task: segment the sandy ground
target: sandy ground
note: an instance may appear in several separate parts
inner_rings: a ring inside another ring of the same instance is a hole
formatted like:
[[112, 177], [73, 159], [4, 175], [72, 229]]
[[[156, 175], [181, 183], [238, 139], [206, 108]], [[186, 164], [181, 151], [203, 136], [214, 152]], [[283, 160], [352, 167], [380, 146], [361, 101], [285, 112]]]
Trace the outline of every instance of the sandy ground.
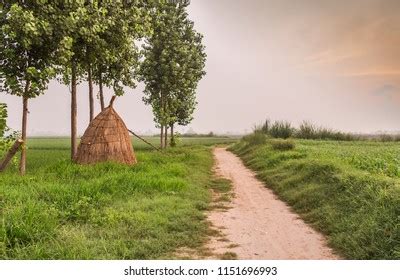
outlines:
[[232, 153], [223, 148], [215, 148], [214, 153], [216, 164], [215, 168], [218, 175], [233, 181], [234, 198], [226, 205], [230, 208], [223, 210], [215, 210], [209, 213], [209, 219], [215, 229], [220, 230], [223, 237], [213, 238], [208, 246], [217, 256], [229, 252], [236, 253], [238, 259], [311, 259], [315, 260], [322, 259], [338, 259], [326, 244], [324, 237], [309, 226], [284, 203], [276, 197], [272, 191], [265, 187], [263, 183], [256, 178], [254, 173], [244, 166], [241, 160]]

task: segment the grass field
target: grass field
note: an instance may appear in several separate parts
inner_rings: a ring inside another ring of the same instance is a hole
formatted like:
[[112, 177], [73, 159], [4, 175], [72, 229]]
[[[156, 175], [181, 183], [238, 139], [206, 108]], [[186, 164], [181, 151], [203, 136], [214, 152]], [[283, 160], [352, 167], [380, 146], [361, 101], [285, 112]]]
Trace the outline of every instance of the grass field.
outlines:
[[[208, 229], [204, 212], [209, 206], [209, 188], [213, 186], [211, 167], [213, 163], [210, 145], [218, 143], [231, 143], [235, 139], [223, 138], [198, 138], [182, 139], [182, 146], [162, 153], [150, 150], [141, 143], [134, 141], [135, 149], [140, 164], [131, 167], [110, 163], [93, 166], [80, 166], [69, 163], [69, 139], [35, 138], [28, 142], [28, 174], [24, 177], [17, 176], [16, 167], [12, 167], [0, 177], [0, 259], [149, 259], [172, 258], [175, 250], [182, 247], [197, 248], [203, 244]], [[149, 138], [155, 144], [159, 139]]]
[[296, 140], [294, 149], [278, 149], [289, 145], [276, 145], [273, 140], [268, 140], [265, 144], [253, 145], [243, 141], [233, 146], [232, 150], [242, 157], [247, 165], [256, 171], [260, 179], [267, 183], [274, 191], [308, 222], [316, 228], [327, 235], [330, 245], [345, 258], [356, 259], [400, 259], [400, 143], [384, 143], [363, 141], [359, 142], [340, 142], [301, 140]]

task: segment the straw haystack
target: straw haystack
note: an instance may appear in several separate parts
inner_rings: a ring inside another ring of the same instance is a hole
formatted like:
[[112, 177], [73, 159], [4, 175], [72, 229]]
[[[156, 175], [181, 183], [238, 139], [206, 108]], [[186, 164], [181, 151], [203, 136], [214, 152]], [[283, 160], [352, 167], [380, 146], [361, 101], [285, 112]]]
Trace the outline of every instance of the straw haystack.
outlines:
[[76, 163], [81, 164], [92, 164], [101, 162], [112, 161], [130, 165], [137, 163], [128, 130], [125, 124], [121, 118], [116, 112], [113, 107], [113, 102], [115, 98], [113, 97], [109, 107], [105, 109], [92, 121], [81, 139], [75, 159]]

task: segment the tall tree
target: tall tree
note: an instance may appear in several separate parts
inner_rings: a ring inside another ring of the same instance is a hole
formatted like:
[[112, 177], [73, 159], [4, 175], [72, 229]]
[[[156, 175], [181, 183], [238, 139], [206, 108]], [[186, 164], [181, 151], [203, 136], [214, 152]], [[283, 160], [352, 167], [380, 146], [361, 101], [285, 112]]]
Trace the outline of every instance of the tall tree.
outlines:
[[148, 0], [127, 1], [117, 0], [109, 1], [71, 1], [65, 2], [65, 7], [61, 12], [65, 20], [64, 30], [71, 43], [71, 59], [67, 62], [62, 64], [61, 71], [64, 83], [71, 85], [71, 158], [74, 159], [77, 149], [77, 83], [86, 77], [89, 84], [89, 119], [93, 120], [94, 114], [93, 82], [99, 84], [101, 105], [104, 110], [103, 86], [109, 86], [114, 88], [115, 94], [122, 95], [124, 86], [135, 87], [134, 78], [135, 67], [138, 63], [138, 51], [135, 43], [148, 28], [145, 4]]
[[103, 13], [103, 22], [107, 23], [104, 31], [99, 35], [99, 39], [97, 43], [99, 53], [96, 55], [96, 59], [94, 63], [94, 80], [99, 86], [99, 96], [101, 109], [104, 110], [104, 94], [103, 90], [104, 86], [110, 87], [114, 90], [114, 94], [120, 97], [124, 92], [124, 87], [136, 88], [136, 73], [138, 68], [140, 52], [135, 42], [140, 41], [143, 37], [151, 32], [150, 20], [148, 11], [150, 6], [151, 1], [147, 0], [141, 1], [113, 1], [109, 3], [104, 3], [100, 6], [106, 10]]
[[204, 69], [206, 56], [202, 42], [202, 35], [195, 31], [193, 22], [189, 20], [186, 10], [190, 1], [167, 1], [159, 3], [153, 15], [153, 25], [154, 31], [153, 35], [148, 38], [143, 48], [144, 60], [141, 67], [141, 79], [146, 85], [144, 93], [145, 93], [144, 102], [152, 106], [155, 121], [161, 129], [160, 140], [160, 144], [163, 149], [167, 146], [167, 137], [168, 130], [169, 126], [173, 135], [174, 124], [178, 123], [185, 125], [189, 123], [192, 119], [192, 114], [196, 106], [195, 95], [198, 83], [205, 74]]
[[85, 73], [89, 73], [88, 77], [89, 83], [89, 104], [90, 110], [89, 119], [92, 119], [94, 114], [93, 103], [93, 88], [91, 84], [91, 66], [90, 62], [93, 56], [92, 47], [95, 43], [99, 33], [103, 28], [99, 20], [97, 6], [97, 1], [63, 1], [63, 9], [59, 9], [59, 15], [62, 20], [62, 24], [57, 27], [62, 30], [64, 37], [64, 41], [69, 43], [70, 56], [68, 60], [60, 63], [59, 71], [62, 75], [62, 81], [66, 84], [70, 85], [71, 97], [71, 159], [73, 160], [77, 151], [77, 85], [85, 75]]
[[47, 89], [48, 81], [56, 75], [53, 67], [55, 50], [57, 43], [54, 33], [52, 18], [52, 11], [54, 7], [50, 4], [39, 1], [8, 1], [3, 3], [0, 12], [1, 29], [0, 30], [0, 80], [2, 90], [9, 94], [20, 96], [22, 100], [22, 126], [21, 130], [24, 143], [21, 154], [20, 167], [20, 173], [23, 175], [26, 171], [26, 149], [25, 145], [27, 136], [28, 106], [29, 99], [34, 98], [43, 93]]

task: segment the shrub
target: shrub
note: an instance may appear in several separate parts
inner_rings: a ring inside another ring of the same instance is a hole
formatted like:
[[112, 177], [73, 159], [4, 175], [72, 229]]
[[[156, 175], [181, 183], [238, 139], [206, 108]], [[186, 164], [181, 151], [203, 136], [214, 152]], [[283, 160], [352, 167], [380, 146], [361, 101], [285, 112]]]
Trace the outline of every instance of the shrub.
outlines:
[[390, 142], [395, 141], [395, 137], [392, 136], [387, 134], [383, 134], [379, 136], [379, 141], [384, 142]]
[[317, 129], [315, 125], [309, 122], [305, 121], [303, 121], [300, 126], [297, 132], [296, 131], [296, 136], [297, 138], [306, 139], [315, 139], [317, 131]]
[[175, 147], [179, 145], [181, 142], [181, 137], [180, 133], [176, 132], [174, 133], [174, 137], [171, 138], [170, 145], [171, 147]]
[[[11, 129], [7, 127], [6, 121], [7, 117], [7, 105], [3, 103], [0, 103], [0, 160], [4, 155], [11, 147], [12, 145], [19, 136], [18, 132], [11, 131]], [[14, 158], [13, 163], [16, 163], [16, 158]]]
[[320, 127], [318, 127], [310, 122], [304, 121], [296, 132], [295, 136], [296, 138], [305, 139], [327, 140], [346, 141], [350, 141], [359, 140], [359, 137], [356, 136], [352, 134], [333, 130], [328, 128]]
[[247, 142], [248, 144], [253, 145], [258, 145], [265, 144], [266, 142], [266, 135], [262, 133], [258, 132], [255, 132], [253, 133], [243, 137], [243, 140]]
[[271, 144], [274, 150], [278, 150], [283, 151], [292, 150], [295, 148], [295, 144], [293, 140], [289, 139], [285, 140], [281, 139], [273, 139], [272, 141], [271, 139]]
[[274, 138], [279, 138], [286, 139], [291, 137], [295, 131], [290, 122], [284, 121], [276, 121], [269, 129], [269, 134]]

